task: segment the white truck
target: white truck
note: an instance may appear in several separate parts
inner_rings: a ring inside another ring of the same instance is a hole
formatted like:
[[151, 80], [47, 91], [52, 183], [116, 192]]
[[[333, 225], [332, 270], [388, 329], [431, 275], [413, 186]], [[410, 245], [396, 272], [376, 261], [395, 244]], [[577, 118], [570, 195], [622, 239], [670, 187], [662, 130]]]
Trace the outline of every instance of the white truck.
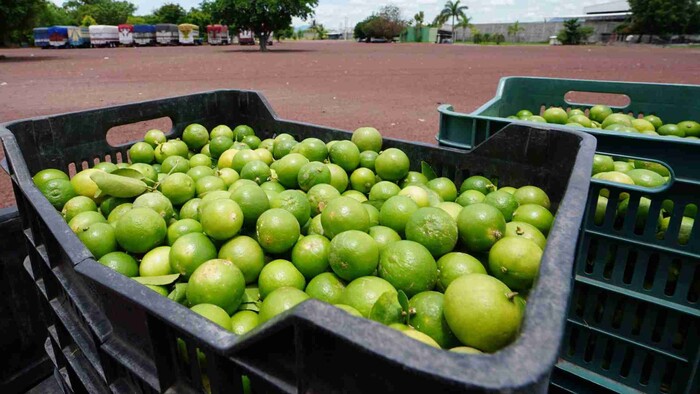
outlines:
[[117, 26], [107, 25], [93, 25], [89, 27], [90, 43], [92, 47], [114, 47], [118, 46], [119, 42], [119, 30]]

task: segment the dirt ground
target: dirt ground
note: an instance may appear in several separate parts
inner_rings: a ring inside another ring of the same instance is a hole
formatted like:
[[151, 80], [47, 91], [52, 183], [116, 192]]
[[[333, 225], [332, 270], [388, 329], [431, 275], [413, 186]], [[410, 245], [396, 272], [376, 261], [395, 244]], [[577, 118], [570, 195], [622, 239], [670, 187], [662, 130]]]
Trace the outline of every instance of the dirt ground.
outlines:
[[[388, 136], [432, 143], [437, 129], [437, 105], [451, 103], [457, 110], [471, 112], [493, 96], [500, 77], [515, 75], [700, 84], [700, 49], [641, 47], [614, 47], [484, 46], [405, 44], [372, 44], [324, 41], [275, 43], [268, 54], [249, 47], [187, 47], [50, 50], [30, 49], [0, 50], [0, 122], [30, 117], [222, 88], [254, 89], [263, 92], [281, 117], [351, 130], [364, 125], [374, 126]], [[14, 204], [7, 174], [0, 174], [0, 207]]]

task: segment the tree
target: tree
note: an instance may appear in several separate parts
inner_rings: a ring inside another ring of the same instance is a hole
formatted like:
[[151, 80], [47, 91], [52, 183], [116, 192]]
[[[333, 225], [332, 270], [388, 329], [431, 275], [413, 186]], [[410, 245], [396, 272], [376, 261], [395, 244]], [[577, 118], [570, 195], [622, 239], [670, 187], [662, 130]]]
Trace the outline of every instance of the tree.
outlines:
[[184, 8], [177, 4], [171, 3], [167, 3], [155, 10], [154, 10], [153, 14], [158, 23], [169, 23], [178, 24], [183, 23], [187, 14]]
[[318, 0], [217, 0], [214, 6], [213, 18], [224, 21], [241, 29], [253, 31], [258, 38], [261, 52], [267, 51], [267, 42], [271, 33], [291, 25], [293, 16], [305, 20], [313, 14], [314, 7], [318, 5]]
[[468, 6], [464, 5], [461, 5], [461, 0], [454, 1], [448, 0], [440, 14], [452, 18], [452, 39], [455, 40], [455, 18], [461, 18], [466, 17], [465, 11], [468, 10]]
[[589, 26], [581, 26], [581, 25], [578, 19], [569, 19], [564, 22], [564, 28], [558, 33], [557, 38], [562, 44], [567, 45], [578, 45], [587, 40], [589, 36], [593, 33], [593, 28]]
[[431, 24], [431, 27], [435, 27], [440, 28], [449, 20], [449, 16], [445, 14], [439, 13], [434, 19]]
[[24, 36], [23, 32], [34, 27], [34, 23], [37, 15], [45, 5], [43, 0], [27, 0], [23, 1], [9, 0], [0, 0], [0, 40], [0, 44], [7, 47], [12, 41], [16, 42], [20, 40], [20, 36]]
[[368, 39], [373, 38], [383, 38], [390, 41], [401, 34], [408, 24], [408, 23], [401, 18], [401, 10], [397, 7], [392, 5], [388, 5], [381, 8], [379, 12], [366, 20], [362, 26], [363, 36]]
[[514, 36], [516, 42], [519, 42], [519, 33], [524, 31], [525, 29], [520, 25], [519, 21], [516, 21], [515, 23], [509, 26], [508, 27], [507, 35], [510, 36]]
[[147, 17], [143, 16], [129, 16], [127, 19], [126, 23], [129, 24], [135, 25], [140, 24], [148, 24], [147, 21]]
[[[458, 22], [457, 27], [461, 28], [463, 32], [463, 41], [466, 41], [466, 33], [465, 35], [466, 29], [472, 26], [470, 22], [472, 18], [470, 18], [465, 15], [464, 15], [460, 17], [460, 21]], [[456, 41], [456, 36], [455, 39]]]
[[503, 34], [501, 33], [496, 33], [498, 34], [494, 34], [492, 37], [495, 43], [498, 45], [506, 40]]
[[192, 7], [183, 19], [183, 23], [190, 23], [198, 26], [200, 31], [206, 35], [206, 26], [212, 23], [212, 15], [207, 11], [203, 9]]
[[423, 11], [420, 11], [414, 15], [414, 20], [416, 24], [415, 27], [415, 38], [417, 42], [422, 42], [422, 31], [425, 15]]
[[315, 21], [314, 22], [309, 30], [315, 32], [314, 40], [315, 39], [322, 40], [326, 38], [328, 33], [328, 32], [323, 25], [324, 24], [316, 24]]
[[274, 37], [277, 38], [278, 42], [282, 39], [290, 39], [295, 38], [295, 34], [294, 29], [291, 25], [283, 29], [274, 32]]
[[632, 23], [631, 30], [640, 34], [639, 40], [644, 34], [657, 35], [663, 37], [667, 37], [673, 34], [682, 34], [688, 31], [698, 30], [698, 27], [693, 25], [698, 22], [693, 20], [700, 7], [697, 0], [629, 0], [630, 8], [632, 12]]
[[370, 38], [365, 32], [369, 23], [373, 20], [379, 16], [373, 14], [362, 21], [356, 24], [354, 30], [354, 37], [359, 40], [367, 40]]
[[64, 8], [72, 17], [73, 21], [71, 24], [77, 25], [82, 23], [83, 18], [87, 15], [93, 17], [96, 22], [100, 24], [115, 25], [123, 23], [135, 12], [136, 6], [130, 2], [126, 1], [102, 0], [73, 0], [65, 3]]
[[95, 19], [91, 16], [90, 15], [86, 15], [82, 18], [80, 26], [86, 26], [88, 27], [92, 25], [96, 25], [97, 23]]

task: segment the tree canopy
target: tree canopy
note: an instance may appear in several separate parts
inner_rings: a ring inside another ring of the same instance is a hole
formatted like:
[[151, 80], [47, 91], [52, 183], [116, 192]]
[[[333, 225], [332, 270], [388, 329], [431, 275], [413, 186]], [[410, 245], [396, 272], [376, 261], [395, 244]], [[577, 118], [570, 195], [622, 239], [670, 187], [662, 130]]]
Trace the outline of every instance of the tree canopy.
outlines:
[[388, 5], [381, 8], [378, 13], [372, 15], [356, 25], [355, 30], [355, 37], [360, 39], [367, 40], [373, 38], [383, 38], [390, 41], [395, 37], [399, 36], [409, 23], [401, 18], [401, 10], [397, 7], [392, 5]]
[[314, 7], [318, 5], [318, 0], [215, 0], [212, 13], [214, 18], [242, 30], [250, 30], [258, 37], [261, 51], [266, 51], [268, 39], [272, 32], [285, 29], [291, 25], [293, 16], [306, 20], [314, 13]]
[[658, 35], [663, 37], [673, 34], [691, 34], [700, 31], [700, 3], [696, 0], [629, 0], [632, 16], [631, 30], [636, 33]]

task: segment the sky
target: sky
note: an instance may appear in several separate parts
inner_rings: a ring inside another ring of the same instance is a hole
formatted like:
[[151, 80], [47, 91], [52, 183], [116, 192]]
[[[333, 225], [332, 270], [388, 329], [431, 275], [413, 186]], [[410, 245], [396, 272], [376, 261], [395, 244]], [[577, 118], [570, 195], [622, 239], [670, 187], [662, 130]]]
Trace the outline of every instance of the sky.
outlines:
[[[578, 15], [583, 13], [583, 7], [595, 4], [607, 3], [612, 0], [461, 0], [469, 8], [467, 15], [473, 18], [471, 23], [513, 22], [517, 20], [522, 22], [537, 21], [552, 17]], [[315, 18], [328, 29], [340, 29], [346, 24], [350, 28], [363, 19], [379, 9], [383, 5], [392, 4], [401, 8], [404, 19], [410, 19], [419, 11], [424, 11], [426, 16], [426, 22], [431, 21], [443, 7], [447, 0], [393, 0], [389, 1], [365, 0], [319, 0]], [[202, 0], [129, 0], [138, 6], [137, 14], [147, 14], [165, 3], [176, 2], [188, 10], [192, 7], [199, 4]], [[295, 19], [293, 25], [298, 26], [309, 23]], [[58, 5], [62, 4], [65, 0], [51, 0]]]

